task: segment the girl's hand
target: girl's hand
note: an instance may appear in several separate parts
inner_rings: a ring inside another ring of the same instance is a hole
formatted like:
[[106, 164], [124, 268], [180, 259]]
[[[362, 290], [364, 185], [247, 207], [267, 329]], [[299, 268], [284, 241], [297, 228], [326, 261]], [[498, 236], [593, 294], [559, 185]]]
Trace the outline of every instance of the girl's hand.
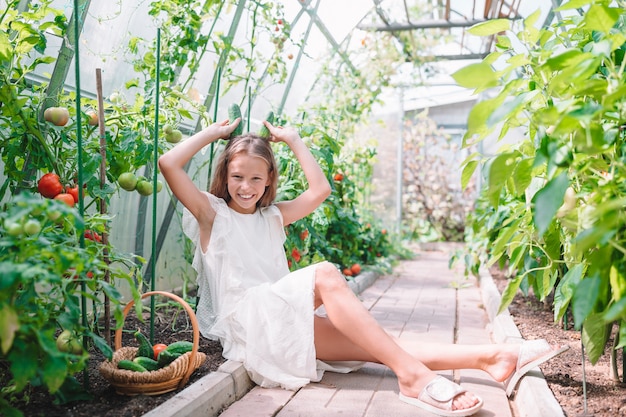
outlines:
[[216, 122], [210, 125], [204, 129], [204, 132], [211, 137], [217, 139], [222, 139], [229, 140], [230, 136], [235, 129], [241, 121], [241, 118], [236, 118], [231, 125], [229, 124], [229, 120], [227, 119], [220, 122]]
[[291, 127], [274, 126], [267, 121], [263, 122], [270, 132], [270, 136], [269, 140], [273, 142], [284, 142], [288, 145], [291, 145], [293, 142], [301, 139], [298, 132], [295, 128]]

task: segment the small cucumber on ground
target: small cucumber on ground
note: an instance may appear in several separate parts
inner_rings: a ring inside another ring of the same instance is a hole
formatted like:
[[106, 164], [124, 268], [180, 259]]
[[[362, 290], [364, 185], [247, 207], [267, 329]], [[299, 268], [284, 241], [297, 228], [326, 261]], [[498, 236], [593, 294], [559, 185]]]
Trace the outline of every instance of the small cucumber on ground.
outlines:
[[118, 368], [121, 369], [133, 371], [138, 372], [147, 372], [147, 369], [145, 368], [141, 365], [131, 360], [129, 360], [123, 359], [125, 360], [120, 360], [118, 363]]
[[[261, 137], [265, 138], [269, 138], [270, 137], [270, 133], [268, 128], [263, 124], [262, 124], [260, 128], [258, 133]], [[264, 120], [265, 120], [272, 124], [274, 123], [274, 115], [273, 111], [270, 111], [267, 115]]]
[[165, 350], [171, 353], [185, 354], [183, 353], [190, 352], [193, 348], [193, 343], [188, 341], [179, 341], [170, 343]]
[[154, 371], [159, 369], [160, 367], [157, 361], [156, 360], [145, 357], [138, 356], [133, 359], [133, 362], [137, 363], [138, 364], [143, 367], [148, 371]]
[[228, 111], [229, 122], [232, 123], [238, 118], [241, 118], [240, 122], [233, 132], [231, 133], [230, 138], [232, 138], [243, 134], [243, 128], [244, 122], [242, 116], [241, 110], [238, 104], [234, 103], [229, 106]]
[[163, 350], [163, 351], [159, 353], [157, 360], [159, 367], [164, 367], [168, 365], [183, 354], [180, 353], [170, 352], [166, 350]]
[[139, 356], [149, 358], [153, 358], [154, 354], [153, 349], [151, 344], [145, 336], [138, 330], [134, 334], [134, 336], [139, 343], [139, 347], [136, 356]]

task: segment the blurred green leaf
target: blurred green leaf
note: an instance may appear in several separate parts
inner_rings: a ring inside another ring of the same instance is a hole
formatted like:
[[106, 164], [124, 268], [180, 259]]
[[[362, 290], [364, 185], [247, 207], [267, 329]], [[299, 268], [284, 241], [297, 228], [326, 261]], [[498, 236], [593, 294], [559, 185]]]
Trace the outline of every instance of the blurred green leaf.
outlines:
[[584, 17], [585, 28], [591, 30], [596, 30], [607, 34], [614, 26], [622, 12], [620, 9], [612, 8], [603, 5], [595, 4], [590, 7]]
[[491, 66], [483, 62], [479, 63], [471, 64], [458, 70], [451, 75], [460, 86], [468, 88], [473, 88], [479, 91], [487, 88], [494, 87], [498, 84], [498, 78], [496, 73]]
[[561, 279], [555, 291], [554, 302], [554, 320], [557, 321], [562, 319], [574, 295], [576, 288], [583, 277], [583, 273], [585, 269], [585, 265], [580, 263], [575, 265], [570, 269], [567, 272]]
[[566, 190], [569, 185], [569, 180], [565, 171], [546, 183], [544, 187], [536, 193], [533, 199], [534, 206], [533, 209], [533, 219], [539, 236], [543, 235], [552, 221], [559, 207], [563, 204], [563, 200]]
[[519, 153], [515, 152], [511, 152], [509, 153], [503, 153], [498, 155], [490, 161], [488, 181], [488, 193], [491, 203], [495, 206], [497, 206], [499, 202], [501, 192], [503, 187], [516, 167], [516, 160], [519, 156]]
[[572, 311], [576, 328], [580, 329], [583, 323], [592, 312], [597, 303], [601, 284], [601, 279], [596, 276], [591, 277], [587, 277], [581, 280], [575, 290], [572, 302]]
[[507, 19], [492, 19], [485, 22], [478, 23], [467, 29], [470, 34], [478, 36], [488, 36], [507, 31], [511, 29], [511, 20]]

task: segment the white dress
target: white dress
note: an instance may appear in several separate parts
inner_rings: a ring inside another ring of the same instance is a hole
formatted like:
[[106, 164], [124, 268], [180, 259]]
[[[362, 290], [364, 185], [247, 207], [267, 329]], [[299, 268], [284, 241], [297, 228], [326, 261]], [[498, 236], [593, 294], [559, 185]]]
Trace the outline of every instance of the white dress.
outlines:
[[348, 372], [363, 364], [359, 362], [324, 363], [316, 360], [313, 338], [314, 300], [314, 282], [315, 264], [293, 272], [289, 271], [283, 245], [286, 238], [279, 209], [274, 205], [256, 210], [254, 214], [241, 214], [229, 208], [224, 200], [205, 192], [216, 214], [206, 254], [201, 250], [198, 223], [188, 210], [183, 210], [183, 230], [196, 246], [192, 265], [197, 272], [199, 302], [196, 313], [201, 334], [222, 344], [224, 358], [242, 363], [253, 381], [263, 387], [280, 387], [295, 390], [312, 381], [320, 381], [324, 370]]

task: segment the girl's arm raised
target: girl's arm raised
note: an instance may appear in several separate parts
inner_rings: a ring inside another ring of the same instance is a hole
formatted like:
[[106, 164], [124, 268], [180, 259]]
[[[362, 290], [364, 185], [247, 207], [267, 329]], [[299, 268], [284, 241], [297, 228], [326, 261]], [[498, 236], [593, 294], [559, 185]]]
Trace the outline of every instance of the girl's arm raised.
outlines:
[[190, 161], [193, 156], [205, 146], [222, 138], [227, 139], [241, 120], [237, 119], [234, 123], [229, 125], [227, 120], [218, 123], [214, 123], [180, 143], [160, 157], [158, 162], [161, 172], [173, 193], [198, 221], [202, 232], [210, 230], [215, 214], [207, 199], [196, 186], [185, 171], [184, 166]]
[[331, 193], [331, 187], [324, 173], [310, 151], [294, 128], [289, 128], [275, 127], [266, 121], [264, 123], [271, 133], [271, 140], [275, 142], [281, 141], [286, 143], [293, 152], [300, 164], [308, 183], [308, 188], [296, 198], [292, 200], [279, 202], [276, 204], [279, 208], [282, 214], [283, 222], [285, 226], [294, 222], [308, 215], [316, 209]]

